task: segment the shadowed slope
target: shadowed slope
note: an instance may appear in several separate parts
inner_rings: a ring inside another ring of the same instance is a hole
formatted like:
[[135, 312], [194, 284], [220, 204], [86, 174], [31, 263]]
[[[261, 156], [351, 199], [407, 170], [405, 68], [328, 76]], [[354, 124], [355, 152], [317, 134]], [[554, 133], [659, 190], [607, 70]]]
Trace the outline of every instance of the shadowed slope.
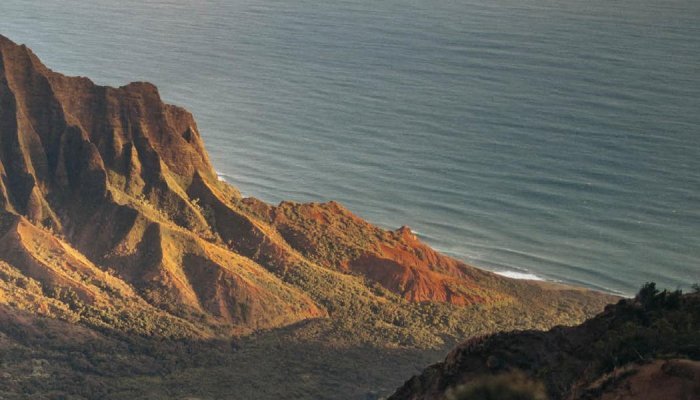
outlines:
[[[698, 398], [700, 388], [696, 380], [700, 367], [700, 293], [682, 295], [678, 292], [654, 291], [653, 285], [645, 287], [635, 300], [621, 300], [618, 304], [607, 306], [604, 312], [577, 327], [557, 327], [547, 332], [531, 331], [502, 333], [470, 340], [455, 348], [443, 362], [427, 368], [422, 374], [407, 381], [390, 399], [395, 400], [435, 400], [449, 398], [450, 391], [461, 386], [474, 386], [493, 377], [522, 373], [535, 381], [543, 381], [550, 399], [637, 399]], [[671, 385], [663, 388], [657, 386], [663, 383]], [[679, 358], [687, 361], [672, 360]]]

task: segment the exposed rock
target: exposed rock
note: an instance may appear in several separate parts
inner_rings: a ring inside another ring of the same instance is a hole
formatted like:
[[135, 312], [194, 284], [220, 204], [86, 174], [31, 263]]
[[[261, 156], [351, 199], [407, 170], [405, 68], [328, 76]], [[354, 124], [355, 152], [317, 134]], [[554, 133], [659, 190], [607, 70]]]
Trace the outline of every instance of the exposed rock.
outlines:
[[[216, 227], [211, 227], [204, 209], [187, 192], [194, 184], [207, 187], [215, 198], [235, 198], [237, 191], [218, 182], [191, 114], [180, 108], [162, 103], [156, 87], [147, 83], [133, 83], [117, 89], [95, 85], [88, 79], [62, 76], [47, 69], [29, 49], [0, 37], [0, 205], [11, 228], [5, 236], [6, 246], [0, 256], [46, 286], [71, 286], [83, 300], [93, 301], [96, 295], [77, 279], [70, 279], [52, 264], [76, 264], [58, 254], [45, 263], [36, 255], [53, 247], [75, 247], [73, 253], [85, 255], [93, 268], [111, 271], [150, 303], [179, 317], [195, 321], [204, 313], [221, 323], [253, 329], [277, 326], [326, 315], [309, 297], [288, 285], [256, 263], [235, 253], [221, 242]], [[54, 238], [49, 234], [28, 234], [35, 226], [50, 229], [66, 241]]]

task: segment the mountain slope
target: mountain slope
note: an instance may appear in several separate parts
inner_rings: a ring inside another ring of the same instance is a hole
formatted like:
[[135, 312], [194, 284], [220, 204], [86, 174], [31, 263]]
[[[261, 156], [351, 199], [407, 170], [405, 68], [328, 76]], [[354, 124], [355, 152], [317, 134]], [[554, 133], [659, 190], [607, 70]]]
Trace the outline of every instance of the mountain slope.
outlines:
[[[325, 315], [308, 297], [287, 285], [258, 265], [237, 255], [218, 243], [201, 211], [185, 192], [196, 177], [216, 187], [218, 183], [191, 115], [182, 109], [163, 104], [153, 85], [138, 83], [115, 89], [96, 86], [84, 78], [68, 78], [50, 71], [27, 49], [2, 39], [0, 98], [2, 102], [2, 147], [0, 151], [1, 203], [7, 213], [22, 215], [28, 222], [56, 231], [95, 264], [114, 271], [152, 304], [188, 317], [186, 313], [205, 314], [223, 322], [251, 328], [264, 328]], [[46, 285], [66, 283], [57, 277], [57, 281], [43, 279]]]
[[[273, 206], [252, 198], [242, 198], [235, 188], [217, 179], [192, 116], [182, 108], [162, 103], [157, 89], [149, 83], [132, 83], [117, 89], [96, 85], [86, 78], [64, 76], [50, 70], [27, 48], [0, 36], [0, 304], [6, 324], [0, 326], [0, 333], [20, 344], [7, 345], [49, 359], [70, 359], [71, 377], [85, 379], [81, 358], [50, 349], [73, 348], [63, 329], [98, 334], [100, 345], [113, 346], [121, 351], [89, 351], [90, 358], [111, 359], [117, 365], [135, 356], [122, 345], [125, 340], [152, 355], [168, 347], [174, 365], [189, 366], [194, 355], [178, 344], [180, 340], [208, 355], [214, 343], [266, 331], [266, 345], [247, 355], [270, 361], [264, 373], [286, 378], [272, 359], [283, 342], [291, 349], [327, 349], [315, 360], [322, 366], [315, 382], [299, 378], [294, 383], [305, 389], [317, 382], [327, 390], [334, 376], [326, 367], [332, 354], [347, 356], [354, 369], [381, 362], [385, 369], [368, 370], [364, 382], [378, 383], [391, 371], [393, 382], [457, 339], [504, 329], [548, 328], [556, 324], [575, 324], [598, 311], [615, 297], [587, 290], [546, 283], [513, 280], [478, 269], [435, 252], [404, 227], [392, 232], [377, 228], [335, 202], [304, 204], [286, 202]], [[370, 358], [358, 349], [370, 346], [376, 354], [408, 354], [417, 363], [393, 365], [390, 358]], [[241, 369], [229, 347], [220, 355], [230, 361], [222, 375]], [[22, 329], [38, 334], [39, 340], [23, 342]], [[101, 385], [120, 387], [123, 382], [99, 380]], [[210, 369], [191, 372], [206, 381]], [[118, 379], [139, 375], [122, 368]], [[288, 350], [306, 361], [311, 355]], [[178, 377], [163, 387], [178, 386]], [[139, 366], [143, 361], [139, 353], [133, 361]], [[157, 371], [160, 376], [181, 371]], [[360, 391], [362, 381], [349, 386]]]

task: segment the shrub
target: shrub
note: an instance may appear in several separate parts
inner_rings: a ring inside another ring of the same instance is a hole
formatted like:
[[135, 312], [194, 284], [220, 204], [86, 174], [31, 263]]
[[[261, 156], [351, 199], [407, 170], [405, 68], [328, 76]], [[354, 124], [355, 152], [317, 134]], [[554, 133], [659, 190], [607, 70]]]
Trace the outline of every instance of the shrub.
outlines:
[[474, 382], [460, 386], [448, 392], [447, 397], [448, 400], [547, 400], [546, 392], [543, 384], [529, 379], [526, 375], [521, 372], [512, 373], [496, 376], [485, 377]]

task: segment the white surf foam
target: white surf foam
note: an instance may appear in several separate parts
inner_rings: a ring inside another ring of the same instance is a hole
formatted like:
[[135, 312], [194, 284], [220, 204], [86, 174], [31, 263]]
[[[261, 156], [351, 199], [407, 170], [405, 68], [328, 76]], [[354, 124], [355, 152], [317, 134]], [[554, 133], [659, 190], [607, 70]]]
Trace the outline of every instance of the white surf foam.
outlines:
[[496, 274], [515, 279], [531, 280], [544, 281], [545, 279], [534, 274], [521, 272], [511, 271], [494, 271]]

